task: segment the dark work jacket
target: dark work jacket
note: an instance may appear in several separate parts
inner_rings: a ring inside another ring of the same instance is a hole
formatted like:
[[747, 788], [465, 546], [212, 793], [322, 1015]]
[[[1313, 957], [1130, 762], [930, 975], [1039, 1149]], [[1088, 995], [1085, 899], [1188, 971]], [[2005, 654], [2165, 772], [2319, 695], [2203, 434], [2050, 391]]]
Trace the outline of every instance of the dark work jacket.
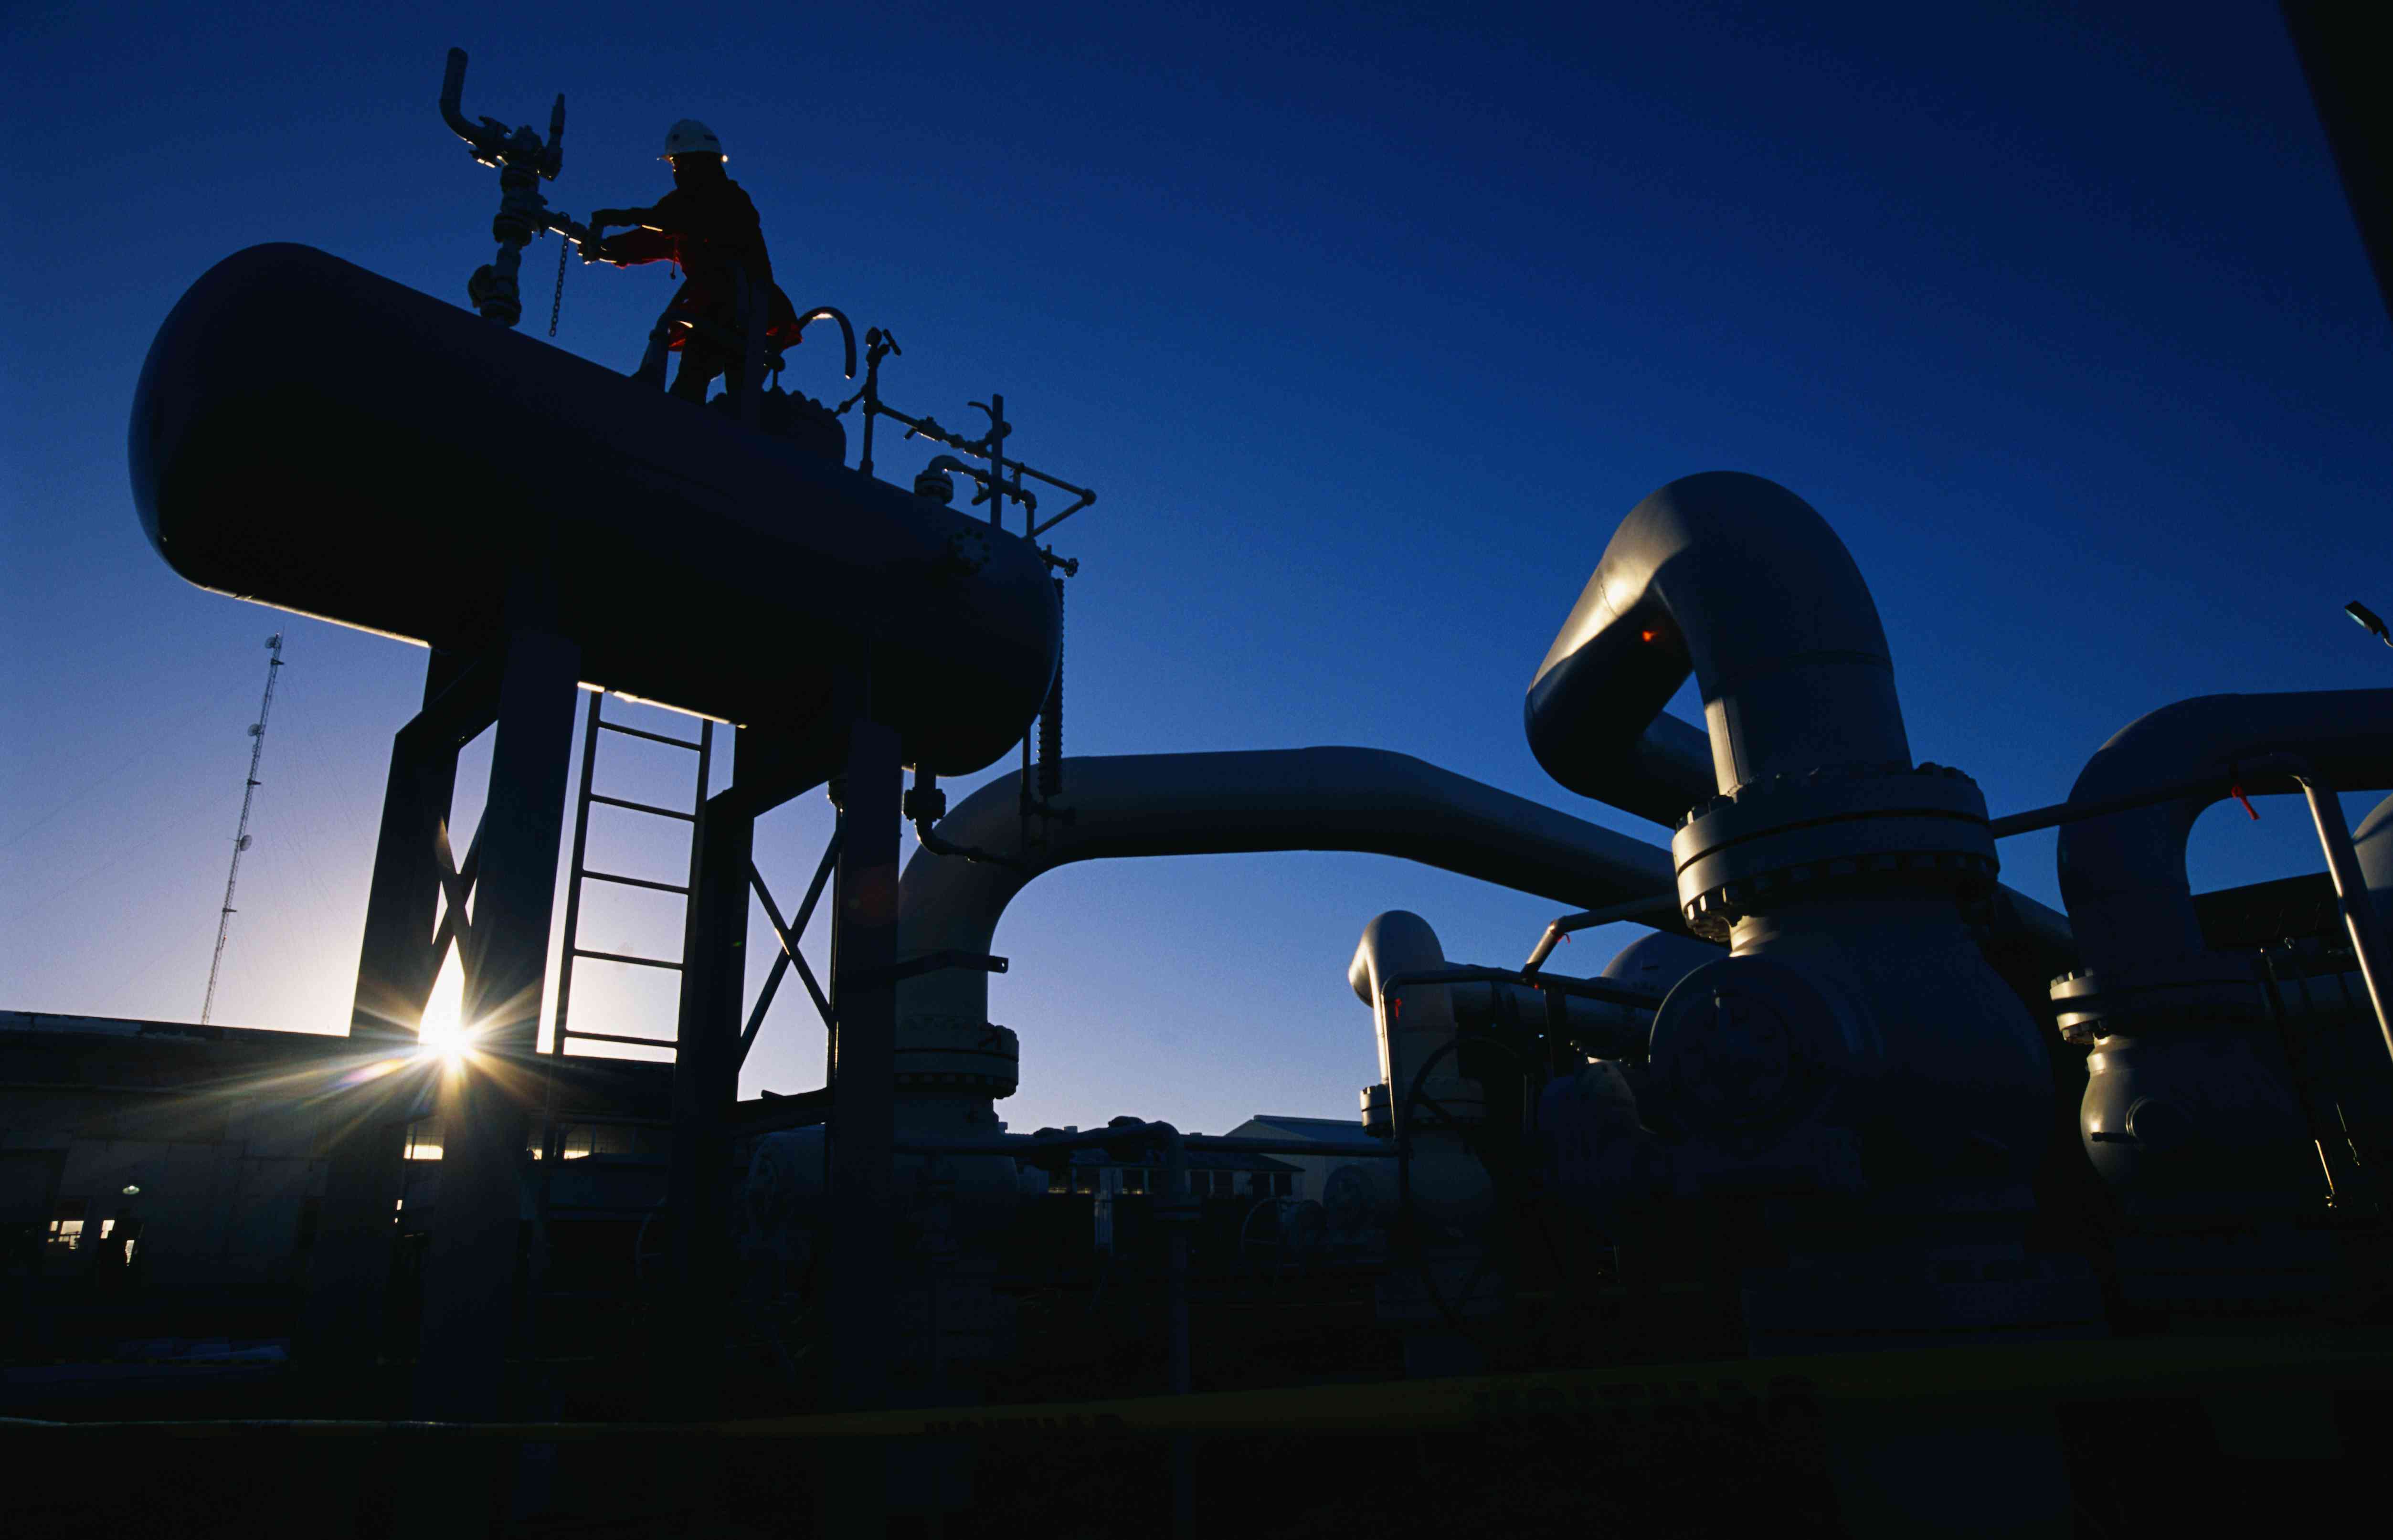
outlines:
[[[736, 327], [736, 274], [742, 272], [768, 300], [767, 333], [771, 340], [784, 346], [798, 340], [795, 308], [775, 282], [755, 205], [737, 183], [725, 176], [674, 189], [652, 205], [651, 216], [658, 228], [639, 228], [607, 239], [606, 256], [624, 266], [670, 260], [679, 265], [687, 279], [670, 308], [729, 331]], [[682, 346], [678, 332], [673, 346]]]

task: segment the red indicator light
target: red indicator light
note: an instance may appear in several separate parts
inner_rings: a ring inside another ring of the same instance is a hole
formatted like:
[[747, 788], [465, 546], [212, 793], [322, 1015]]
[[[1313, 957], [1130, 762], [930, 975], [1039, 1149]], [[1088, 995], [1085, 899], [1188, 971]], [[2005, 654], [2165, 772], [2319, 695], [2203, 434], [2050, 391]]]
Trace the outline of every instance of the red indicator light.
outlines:
[[1657, 639], [1658, 633], [1653, 630], [1642, 630], [1641, 633], [1641, 640], [1646, 643], [1651, 643]]

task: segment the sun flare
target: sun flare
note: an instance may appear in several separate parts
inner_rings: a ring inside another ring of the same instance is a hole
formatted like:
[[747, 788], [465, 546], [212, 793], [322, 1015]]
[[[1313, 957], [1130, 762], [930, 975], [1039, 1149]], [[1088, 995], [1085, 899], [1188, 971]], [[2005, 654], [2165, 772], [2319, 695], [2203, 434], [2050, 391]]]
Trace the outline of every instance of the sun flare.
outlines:
[[452, 1067], [462, 1065], [471, 1056], [474, 1035], [464, 1020], [463, 971], [453, 946], [444, 960], [427, 1001], [418, 1030], [420, 1057], [439, 1061]]

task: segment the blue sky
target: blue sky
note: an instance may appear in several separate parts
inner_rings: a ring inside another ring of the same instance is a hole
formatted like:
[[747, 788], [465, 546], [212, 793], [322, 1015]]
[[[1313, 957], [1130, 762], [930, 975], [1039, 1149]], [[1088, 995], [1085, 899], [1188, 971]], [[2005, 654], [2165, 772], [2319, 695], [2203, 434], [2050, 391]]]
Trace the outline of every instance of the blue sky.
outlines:
[[[346, 1021], [388, 738], [414, 702], [421, 651], [190, 589], [148, 550], [130, 508], [123, 440], [133, 380], [156, 322], [210, 263], [257, 241], [301, 240], [461, 304], [498, 194], [434, 112], [445, 49], [470, 50], [467, 111], [539, 124], [560, 89], [571, 111], [557, 208], [637, 204], [667, 185], [654, 154], [673, 118], [705, 119], [762, 211], [784, 287], [899, 335], [889, 399], [957, 424], [1002, 390], [1024, 456], [1103, 495], [1071, 525], [1071, 751], [1095, 753], [1353, 743], [1399, 749], [1660, 842], [1663, 831], [1570, 797], [1536, 769], [1520, 731], [1521, 693], [1621, 514], [1660, 482], [1715, 467], [1772, 476], [1818, 506], [1851, 548], [1886, 619], [1916, 755], [1971, 770], [1998, 813], [2059, 801], [2093, 749], [2139, 713], [2192, 694], [2381, 686], [2393, 659], [2338, 612], [2354, 596], [2393, 611], [2383, 535], [2393, 475], [2388, 328], [2273, 7], [382, 7], [13, 5], [6, 203], [14, 220], [1, 503], [0, 1006], [189, 1019], [198, 1014], [268, 632], [290, 635], [218, 1020], [319, 1031]], [[1078, 866], [1034, 884], [1000, 931], [993, 1011], [1025, 1043], [1016, 1128], [1136, 1113], [1215, 1130], [1258, 1110], [1345, 1116], [1377, 1061], [1343, 965], [1373, 913], [1417, 908], [1461, 959], [1517, 963], [1552, 906], [1382, 858], [1313, 855]], [[556, 345], [629, 370], [670, 278], [573, 264]], [[2193, 842], [2197, 888], [2320, 868], [2297, 801], [2206, 816]], [[791, 991], [750, 1063], [750, 1090], [817, 1083], [821, 1036]], [[803, 889], [827, 811], [811, 796], [766, 822], [760, 855], [778, 889]], [[582, 975], [586, 1023], [669, 1035], [667, 1003]], [[676, 917], [635, 905], [593, 916], [594, 945], [671, 951]], [[280, 346], [301, 372], [375, 368], [298, 317]], [[2006, 843], [2006, 879], [2056, 903], [2048, 833]], [[679, 766], [609, 751], [601, 777], [660, 796]], [[679, 854], [602, 824], [595, 847], [667, 872]], [[526, 260], [527, 332], [543, 333], [556, 244]], [[792, 374], [811, 395], [841, 392], [832, 349], [806, 347]], [[1596, 933], [1562, 959], [1591, 972], [1628, 935]]]

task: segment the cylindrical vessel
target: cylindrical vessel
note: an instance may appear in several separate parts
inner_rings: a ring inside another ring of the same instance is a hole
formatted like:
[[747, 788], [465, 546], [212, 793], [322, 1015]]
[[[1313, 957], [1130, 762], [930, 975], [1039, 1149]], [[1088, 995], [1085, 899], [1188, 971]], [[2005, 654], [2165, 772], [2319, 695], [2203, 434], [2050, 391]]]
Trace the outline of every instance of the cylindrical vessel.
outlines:
[[825, 718], [839, 676], [869, 659], [871, 715], [899, 728], [908, 761], [947, 775], [979, 769], [1017, 742], [1049, 690], [1061, 634], [1055, 592], [1031, 542], [818, 457], [315, 250], [285, 243], [237, 253], [200, 278], [163, 324], [144, 366], [131, 419], [130, 455], [136, 501], [149, 539], [176, 571], [200, 587], [469, 655], [503, 635], [509, 602], [548, 611], [523, 617], [582, 646], [584, 682], [738, 723], [794, 727]]

